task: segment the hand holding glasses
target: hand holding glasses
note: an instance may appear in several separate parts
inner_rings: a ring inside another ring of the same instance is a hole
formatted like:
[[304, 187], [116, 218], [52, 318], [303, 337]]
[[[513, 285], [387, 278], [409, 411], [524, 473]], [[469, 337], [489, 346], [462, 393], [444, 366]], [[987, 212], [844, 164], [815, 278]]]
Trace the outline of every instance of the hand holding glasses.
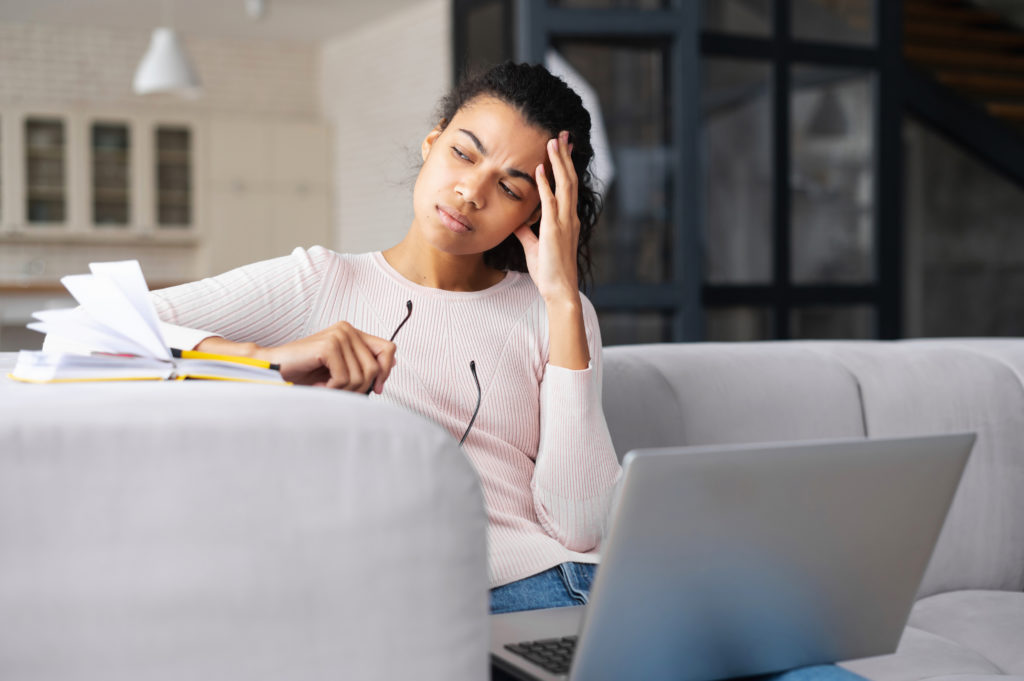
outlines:
[[[482, 393], [476, 369], [475, 361], [471, 360], [469, 364], [470, 370], [476, 386], [477, 394], [476, 406], [466, 429], [459, 443], [460, 447], [464, 444], [479, 412], [482, 398]], [[407, 300], [406, 305], [407, 312], [405, 316], [396, 328], [388, 341], [393, 342], [398, 333], [410, 318], [413, 307], [412, 300]], [[373, 391], [372, 387], [365, 393], [368, 395]]]

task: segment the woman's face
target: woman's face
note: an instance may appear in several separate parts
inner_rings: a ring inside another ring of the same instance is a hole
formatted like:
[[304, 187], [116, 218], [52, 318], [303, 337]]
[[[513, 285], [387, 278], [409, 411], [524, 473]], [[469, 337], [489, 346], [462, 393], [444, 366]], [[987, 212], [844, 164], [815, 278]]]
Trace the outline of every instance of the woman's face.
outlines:
[[480, 254], [498, 245], [520, 226], [534, 224], [540, 216], [539, 194], [535, 182], [535, 170], [540, 163], [547, 163], [546, 144], [551, 135], [527, 123], [517, 111], [502, 101], [489, 97], [481, 97], [470, 101], [457, 112], [444, 130], [436, 128], [428, 134], [422, 145], [423, 164], [414, 187], [414, 226], [429, 243], [439, 250], [456, 255]]

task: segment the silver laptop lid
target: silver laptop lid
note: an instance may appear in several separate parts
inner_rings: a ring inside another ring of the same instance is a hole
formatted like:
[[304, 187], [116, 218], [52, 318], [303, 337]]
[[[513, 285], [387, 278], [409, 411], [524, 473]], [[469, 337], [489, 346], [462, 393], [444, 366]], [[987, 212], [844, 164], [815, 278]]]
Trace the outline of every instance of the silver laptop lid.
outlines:
[[573, 680], [670, 679], [677, 681], [709, 681], [892, 652], [898, 642], [974, 440], [973, 434], [880, 440], [853, 440], [726, 447], [672, 448], [631, 451], [624, 459], [625, 473], [570, 674]]

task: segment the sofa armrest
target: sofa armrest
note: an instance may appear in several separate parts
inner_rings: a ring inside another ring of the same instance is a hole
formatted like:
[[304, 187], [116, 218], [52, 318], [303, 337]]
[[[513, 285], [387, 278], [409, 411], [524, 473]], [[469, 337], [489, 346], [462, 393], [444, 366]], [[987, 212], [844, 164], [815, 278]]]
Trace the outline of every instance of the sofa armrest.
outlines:
[[476, 475], [454, 441], [441, 428], [407, 411], [359, 396], [318, 389], [193, 381], [35, 386], [0, 379], [0, 602], [5, 624], [0, 653], [5, 678], [86, 680], [91, 679], [481, 679], [488, 673], [486, 518]]

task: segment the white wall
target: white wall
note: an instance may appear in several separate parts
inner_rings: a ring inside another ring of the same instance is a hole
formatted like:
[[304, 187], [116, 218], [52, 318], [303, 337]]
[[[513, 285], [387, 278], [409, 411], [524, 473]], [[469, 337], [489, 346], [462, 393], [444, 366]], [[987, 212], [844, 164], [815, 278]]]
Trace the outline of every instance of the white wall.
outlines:
[[321, 65], [322, 111], [335, 129], [335, 249], [348, 252], [361, 252], [386, 248], [403, 238], [411, 222], [411, 188], [418, 168], [420, 143], [435, 123], [433, 113], [438, 99], [445, 93], [451, 81], [451, 0], [425, 0], [421, 3], [324, 44]]
[[319, 51], [314, 44], [259, 40], [243, 41], [200, 39], [184, 35], [180, 37], [200, 76], [204, 89], [203, 96], [191, 101], [169, 96], [137, 97], [130, 88], [134, 72], [149, 43], [150, 32], [81, 27], [0, 23], [0, 105], [89, 105], [196, 112], [243, 112], [249, 115], [316, 117], [318, 113]]
[[[192, 101], [170, 96], [137, 96], [130, 90], [134, 71], [149, 44], [149, 31], [114, 30], [81, 26], [34, 25], [0, 22], [0, 116], [12, 108], [66, 111], [93, 110], [130, 114], [158, 112], [171, 118], [178, 115], [203, 122], [216, 118], [242, 116], [272, 123], [311, 122], [321, 121], [319, 89], [320, 50], [317, 44], [262, 40], [197, 39], [183, 34], [182, 39], [203, 83], [203, 96]], [[90, 261], [139, 258], [150, 281], [158, 284], [188, 280], [205, 274], [196, 245], [150, 245], [142, 241], [120, 245], [105, 243], [64, 243], [52, 240], [22, 242], [0, 241], [0, 282], [52, 283], [65, 274], [83, 272]]]
[[[335, 129], [330, 182], [333, 232], [330, 247], [353, 252], [385, 248], [403, 238], [411, 219], [411, 188], [419, 163], [418, 148], [431, 126], [434, 105], [450, 84], [450, 0], [424, 0], [420, 3], [321, 44], [260, 40], [218, 40], [181, 36], [205, 86], [202, 98], [190, 101], [168, 96], [137, 97], [131, 90], [132, 75], [148, 44], [149, 32], [70, 26], [0, 23], [0, 107], [99, 108], [126, 113], [159, 111], [220, 120], [238, 115], [267, 121], [323, 121]], [[185, 280], [206, 274], [195, 246], [152, 246], [141, 243], [109, 244], [16, 243], [7, 241], [0, 244], [0, 281], [52, 282], [64, 274], [83, 271], [89, 261], [138, 257], [154, 282]]]

